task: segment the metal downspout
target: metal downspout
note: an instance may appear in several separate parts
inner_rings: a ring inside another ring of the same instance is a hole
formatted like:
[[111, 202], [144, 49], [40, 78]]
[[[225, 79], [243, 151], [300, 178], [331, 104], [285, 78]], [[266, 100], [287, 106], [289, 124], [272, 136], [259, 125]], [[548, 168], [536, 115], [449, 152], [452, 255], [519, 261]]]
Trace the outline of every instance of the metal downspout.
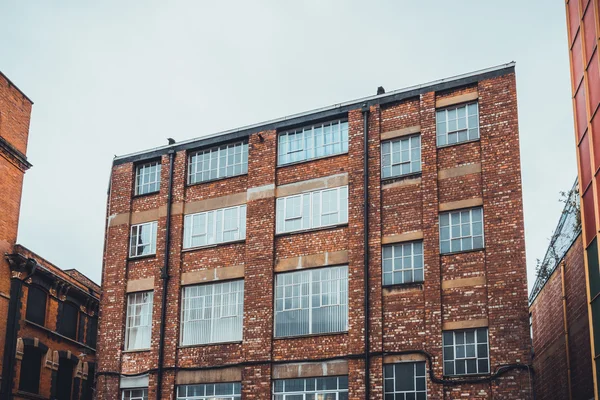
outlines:
[[368, 184], [369, 180], [368, 159], [368, 124], [369, 110], [366, 104], [363, 108], [363, 173], [364, 179], [363, 188], [364, 192], [363, 201], [364, 225], [364, 250], [364, 312], [365, 316], [364, 325], [365, 357], [364, 356], [365, 368], [365, 400], [370, 400], [370, 315], [369, 302], [370, 298], [369, 293], [369, 244], [368, 240], [369, 226], [369, 206]]
[[167, 202], [166, 223], [165, 245], [164, 256], [164, 263], [161, 272], [161, 278], [163, 282], [161, 315], [160, 326], [160, 333], [158, 355], [157, 378], [157, 388], [156, 399], [160, 400], [162, 396], [162, 383], [163, 373], [164, 351], [167, 296], [167, 291], [169, 279], [168, 271], [170, 251], [170, 230], [172, 207], [172, 197], [175, 151], [171, 149], [168, 153], [169, 155], [169, 177]]

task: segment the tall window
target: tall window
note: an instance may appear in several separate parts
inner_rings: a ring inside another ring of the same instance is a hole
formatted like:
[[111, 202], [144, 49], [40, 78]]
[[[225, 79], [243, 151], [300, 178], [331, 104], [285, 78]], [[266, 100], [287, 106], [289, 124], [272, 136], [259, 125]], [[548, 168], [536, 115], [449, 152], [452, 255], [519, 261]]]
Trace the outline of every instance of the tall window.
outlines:
[[322, 124], [318, 124], [282, 133], [278, 137], [279, 142], [278, 149], [278, 165], [283, 165], [295, 162], [303, 161], [326, 156], [344, 153], [348, 151], [348, 121], [339, 121], [329, 122]]
[[275, 299], [275, 336], [279, 337], [347, 331], [348, 321], [348, 271], [347, 266], [341, 266], [278, 274], [276, 278]]
[[384, 365], [384, 387], [385, 399], [392, 399], [390, 400], [401, 399], [426, 400], [425, 362], [406, 362], [402, 363]]
[[182, 345], [189, 345], [236, 341], [242, 341], [242, 335], [244, 283], [243, 279], [229, 282], [188, 286], [183, 289], [182, 326]]
[[97, 336], [98, 321], [97, 317], [89, 317], [86, 335], [86, 339], [85, 341], [87, 345], [93, 348], [96, 348]]
[[152, 314], [153, 296], [153, 292], [149, 291], [129, 294], [127, 304], [126, 327], [125, 350], [133, 350], [150, 348]]
[[19, 385], [19, 390], [30, 393], [39, 394], [40, 373], [41, 369], [42, 353], [39, 348], [31, 346], [24, 346], [24, 353], [21, 362]]
[[30, 285], [28, 289], [27, 305], [26, 314], [26, 319], [39, 325], [44, 326], [45, 325], [47, 294], [44, 290], [38, 287]]
[[233, 143], [205, 150], [191, 153], [189, 157], [189, 162], [188, 183], [191, 184], [244, 174], [248, 172], [248, 143], [244, 142]]
[[466, 105], [436, 111], [437, 135], [437, 145], [441, 146], [458, 143], [479, 138], [478, 113], [478, 103], [474, 102]]
[[340, 376], [338, 377], [326, 377], [299, 379], [293, 379], [275, 380], [273, 386], [273, 400], [313, 400], [317, 399], [330, 400], [348, 400], [348, 376]]
[[448, 212], [440, 214], [440, 249], [441, 253], [459, 252], [483, 248], [484, 244], [483, 229], [483, 212], [481, 207], [471, 209]]
[[381, 157], [382, 179], [415, 173], [421, 171], [421, 140], [419, 134], [414, 136], [406, 137], [382, 142], [381, 147]]
[[157, 225], [157, 221], [145, 223], [136, 225], [132, 225], [130, 239], [130, 257], [135, 257], [156, 254]]
[[161, 166], [160, 162], [156, 161], [136, 166], [135, 195], [141, 195], [156, 192], [158, 192], [160, 188], [160, 182]]
[[185, 215], [184, 226], [184, 248], [189, 248], [246, 239], [246, 205], [225, 208], [194, 214]]
[[58, 333], [71, 339], [76, 340], [77, 336], [79, 312], [79, 310], [74, 304], [63, 302], [62, 305], [62, 313], [60, 313], [58, 323], [57, 322], [58, 330], [57, 328]]
[[137, 388], [135, 389], [123, 389], [122, 392], [122, 400], [148, 400], [148, 389], [146, 388]]
[[189, 385], [182, 385], [177, 387], [177, 400], [236, 400], [241, 399], [241, 385], [238, 381], [231, 383], [218, 383]]
[[444, 376], [489, 373], [490, 369], [489, 365], [488, 342], [488, 328], [473, 329], [450, 331], [443, 332], [443, 344]]
[[277, 233], [291, 232], [295, 231], [339, 224], [348, 222], [348, 187], [344, 186], [336, 188], [314, 191], [291, 196], [283, 197], [277, 199], [276, 213], [277, 219]]
[[388, 285], [401, 284], [415, 282], [422, 282], [424, 278], [423, 269], [423, 244], [421, 240], [416, 242], [397, 244], [383, 246], [383, 284]]
[[64, 357], [59, 357], [59, 365], [57, 373], [56, 384], [56, 399], [65, 400], [71, 399], [75, 364], [72, 359]]

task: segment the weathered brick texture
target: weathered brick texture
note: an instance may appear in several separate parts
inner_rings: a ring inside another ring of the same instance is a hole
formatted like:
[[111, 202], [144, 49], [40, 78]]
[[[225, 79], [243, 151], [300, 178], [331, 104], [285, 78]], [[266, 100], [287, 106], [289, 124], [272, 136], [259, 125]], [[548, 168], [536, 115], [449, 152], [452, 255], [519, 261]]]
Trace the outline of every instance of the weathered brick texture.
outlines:
[[[348, 360], [350, 399], [365, 399], [364, 348], [364, 185], [363, 111], [369, 111], [368, 151], [368, 228], [370, 319], [370, 399], [382, 399], [384, 356], [394, 352], [425, 351], [432, 355], [434, 376], [442, 378], [442, 325], [475, 320], [489, 320], [492, 371], [505, 364], [529, 364], [529, 339], [515, 76], [511, 71], [470, 84], [436, 92], [432, 89], [398, 101], [348, 109], [347, 116], [349, 131], [348, 153], [281, 167], [276, 166], [277, 132], [271, 129], [249, 135], [248, 174], [195, 185], [186, 185], [187, 150], [176, 151], [173, 202], [184, 204], [266, 188], [270, 188], [338, 174], [347, 174], [349, 191], [348, 223], [314, 231], [275, 235], [275, 199], [272, 194], [256, 199], [248, 195], [246, 241], [182, 251], [183, 213], [172, 216], [165, 356], [165, 366], [172, 371], [182, 368], [204, 368], [240, 365], [243, 399], [269, 399], [273, 363], [339, 358]], [[157, 358], [162, 282], [159, 275], [165, 244], [165, 218], [158, 218], [157, 256], [134, 261], [127, 258], [130, 221], [142, 212], [166, 207], [169, 159], [163, 154], [160, 193], [132, 199], [135, 165], [133, 159], [114, 164], [108, 208], [109, 221], [121, 218], [129, 222], [108, 225], [103, 275], [104, 293], [101, 310], [101, 373], [103, 384], [99, 386], [99, 399], [113, 399], [119, 384], [113, 373], [140, 373], [148, 370], [154, 378]], [[274, 269], [277, 260], [338, 251], [348, 251], [349, 301], [348, 332], [293, 338], [273, 338]], [[242, 343], [178, 347], [181, 304], [181, 273], [221, 268], [244, 265], [244, 326]], [[440, 204], [480, 198], [483, 203], [486, 249], [451, 255], [440, 255], [438, 223]], [[479, 92], [481, 139], [442, 148], [436, 146], [436, 100]], [[424, 283], [382, 287], [382, 241], [388, 236], [421, 233], [424, 241]], [[127, 280], [154, 278], [154, 316], [151, 351], [123, 353], [124, 321]], [[381, 134], [419, 126], [422, 140], [422, 172], [404, 179], [381, 180]], [[475, 398], [530, 399], [529, 374], [512, 370], [498, 380], [466, 385], [444, 385], [427, 381], [428, 398]], [[482, 170], [440, 179], [440, 171], [477, 164]], [[482, 277], [484, 283], [442, 288], [444, 281]], [[170, 371], [162, 391], [166, 399], [175, 394]], [[150, 380], [151, 399], [154, 382]]]

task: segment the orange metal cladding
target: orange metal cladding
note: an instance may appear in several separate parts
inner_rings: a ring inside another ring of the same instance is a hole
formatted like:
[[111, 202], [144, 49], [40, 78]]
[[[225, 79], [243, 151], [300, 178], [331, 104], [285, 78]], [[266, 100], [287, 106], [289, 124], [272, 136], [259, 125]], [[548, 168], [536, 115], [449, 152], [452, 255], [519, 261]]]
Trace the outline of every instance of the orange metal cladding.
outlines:
[[600, 364], [600, 272], [597, 236], [600, 225], [600, 196], [598, 192], [600, 183], [600, 110], [600, 57], [598, 47], [600, 35], [600, 0], [566, 0], [566, 15], [569, 44], [575, 128], [579, 174], [579, 190], [582, 201], [582, 219], [585, 250], [586, 285], [592, 354], [595, 398], [599, 400], [597, 375]]

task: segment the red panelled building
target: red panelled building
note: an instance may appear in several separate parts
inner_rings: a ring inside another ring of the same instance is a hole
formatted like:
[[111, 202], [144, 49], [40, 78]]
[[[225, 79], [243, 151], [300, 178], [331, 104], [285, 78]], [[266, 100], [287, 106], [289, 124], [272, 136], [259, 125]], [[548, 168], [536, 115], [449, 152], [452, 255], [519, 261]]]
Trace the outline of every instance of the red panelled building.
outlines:
[[515, 73], [513, 63], [418, 86], [377, 95], [271, 121], [116, 158], [113, 163], [109, 195], [99, 337], [98, 399], [268, 399], [283, 400], [320, 398], [337, 399], [530, 399], [530, 348]]
[[600, 354], [600, 275], [597, 233], [600, 226], [599, 199], [600, 174], [597, 173], [600, 166], [600, 114], [598, 110], [600, 103], [600, 55], [598, 49], [598, 43], [600, 36], [600, 0], [567, 0], [566, 5], [568, 36], [569, 42], [576, 143], [579, 169], [579, 191], [581, 198], [583, 233], [587, 286], [587, 297], [590, 319], [591, 354], [594, 360], [593, 371], [596, 399], [598, 399], [597, 365]]

